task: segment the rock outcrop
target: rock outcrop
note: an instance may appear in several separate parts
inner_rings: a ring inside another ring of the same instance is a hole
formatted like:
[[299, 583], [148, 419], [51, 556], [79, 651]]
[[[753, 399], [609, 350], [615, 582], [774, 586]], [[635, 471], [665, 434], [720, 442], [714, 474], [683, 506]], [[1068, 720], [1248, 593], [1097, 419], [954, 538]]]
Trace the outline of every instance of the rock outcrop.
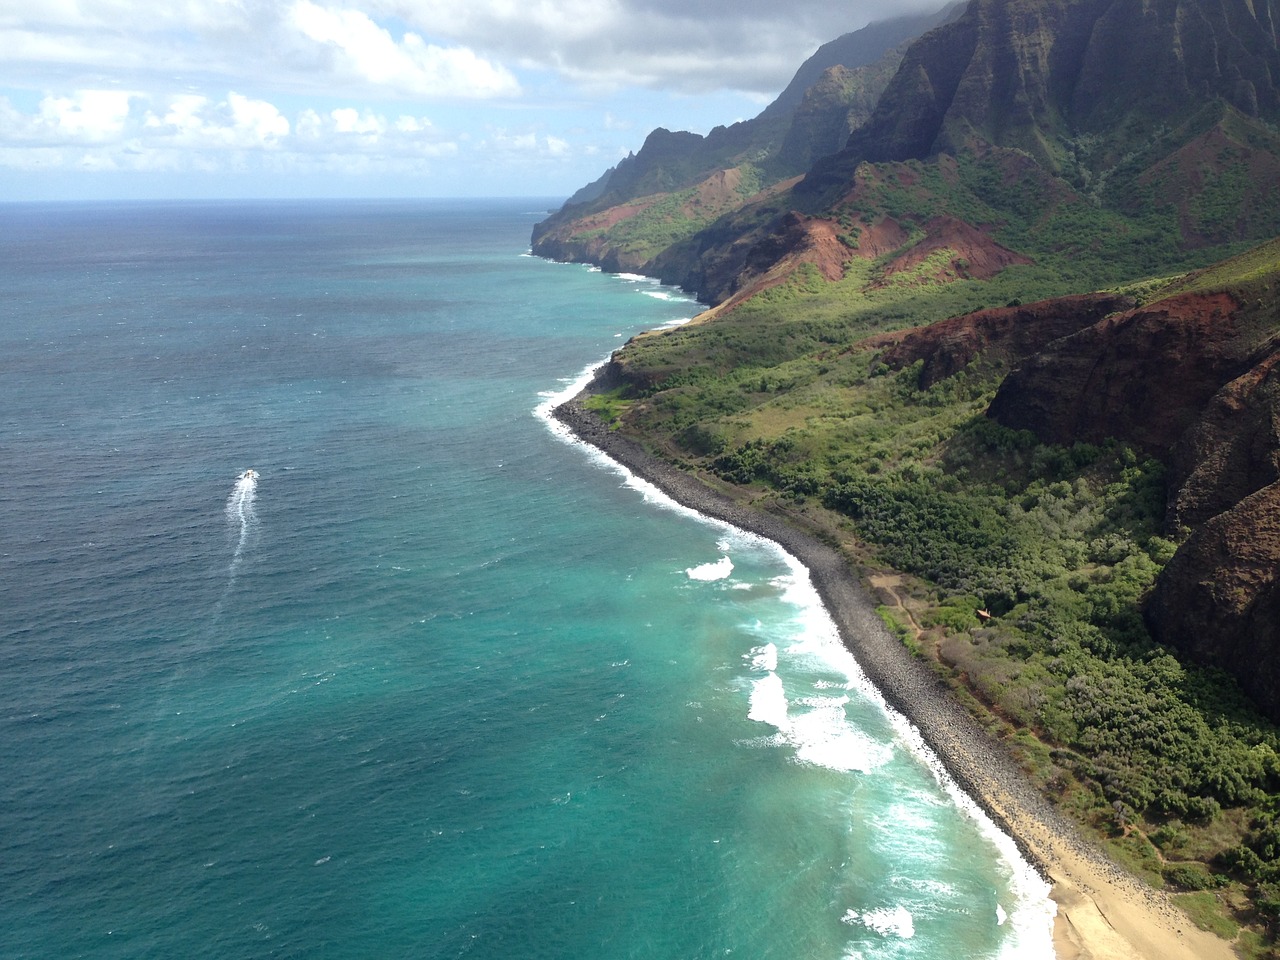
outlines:
[[1146, 609], [1148, 625], [1159, 640], [1191, 654], [1196, 660], [1226, 669], [1270, 716], [1280, 720], [1280, 349], [1267, 353], [1245, 373], [1222, 388], [1176, 446], [1171, 472], [1167, 524], [1171, 531], [1192, 531], [1160, 576]]
[[1123, 438], [1151, 455], [1168, 461], [1174, 446], [1220, 389], [1248, 369], [1252, 346], [1244, 341], [1237, 314], [1239, 305], [1229, 294], [1187, 294], [1110, 317], [1055, 342], [1010, 374], [1001, 384], [988, 414], [1007, 427], [1031, 430], [1045, 442], [1068, 445], [1077, 441], [1100, 442], [1109, 437]]
[[1193, 528], [1230, 509], [1258, 491], [1280, 480], [1280, 351], [1268, 355], [1217, 393], [1193, 426], [1176, 445], [1170, 475], [1170, 496], [1167, 523], [1170, 529]]
[[1052, 342], [1091, 326], [1110, 314], [1133, 307], [1133, 299], [1117, 294], [1102, 293], [1052, 299], [1030, 304], [984, 310], [921, 327], [874, 337], [862, 342], [865, 348], [883, 350], [882, 360], [893, 369], [901, 369], [918, 361], [922, 363], [919, 385], [923, 390], [955, 374], [980, 358], [985, 364], [1011, 367], [1042, 350]]
[[1157, 639], [1181, 650], [1203, 663], [1218, 666], [1232, 674], [1251, 697], [1272, 719], [1280, 719], [1280, 482], [1271, 483], [1196, 528], [1163, 571], [1145, 611], [1148, 624]]
[[[858, 162], [897, 161], [963, 151], [981, 143], [1017, 148], [1056, 172], [1081, 162], [1095, 174], [1114, 166], [1124, 155], [1171, 134], [1210, 102], [1227, 103], [1246, 117], [1280, 119], [1280, 48], [1277, 43], [1280, 3], [1270, 0], [973, 0], [958, 20], [927, 35], [911, 47], [868, 122], [852, 135], [844, 153], [818, 166], [810, 176], [812, 190], [831, 180], [844, 181]], [[1093, 149], [1078, 142], [1092, 137], [1102, 142]]]

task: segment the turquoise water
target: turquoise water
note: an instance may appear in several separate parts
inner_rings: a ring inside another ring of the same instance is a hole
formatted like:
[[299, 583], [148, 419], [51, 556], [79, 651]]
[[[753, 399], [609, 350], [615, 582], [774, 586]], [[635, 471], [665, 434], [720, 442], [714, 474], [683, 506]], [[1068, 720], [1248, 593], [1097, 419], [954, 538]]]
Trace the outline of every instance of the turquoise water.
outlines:
[[656, 283], [528, 257], [528, 232], [550, 204], [525, 200], [409, 203], [30, 205], [0, 207], [3, 405], [0, 409], [0, 932], [3, 957], [965, 958], [1050, 956], [1046, 890], [980, 816], [936, 775], [906, 725], [888, 715], [839, 644], [802, 571], [771, 545], [690, 516], [558, 434], [544, 418], [549, 402], [633, 333], [690, 318], [698, 305]]

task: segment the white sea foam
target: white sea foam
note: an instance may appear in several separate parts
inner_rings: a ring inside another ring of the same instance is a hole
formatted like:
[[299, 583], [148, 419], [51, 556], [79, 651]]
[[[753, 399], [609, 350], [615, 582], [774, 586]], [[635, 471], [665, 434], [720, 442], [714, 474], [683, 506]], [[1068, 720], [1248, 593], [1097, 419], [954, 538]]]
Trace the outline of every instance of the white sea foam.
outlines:
[[[956, 889], [953, 885], [934, 879], [914, 877], [894, 877], [889, 884], [896, 888], [904, 888], [911, 891], [927, 895], [931, 900], [940, 901], [955, 895]], [[1003, 916], [1003, 911], [997, 906], [997, 912]]]
[[685, 570], [686, 574], [690, 580], [710, 582], [726, 579], [730, 576], [734, 568], [732, 561], [729, 556], [722, 556], [719, 560], [702, 564]]
[[892, 744], [875, 741], [848, 722], [843, 701], [833, 701], [825, 705], [803, 712], [792, 712], [788, 738], [796, 753], [796, 759], [800, 762], [842, 772], [870, 773], [888, 763], [894, 754]]
[[622, 478], [623, 486], [638, 492], [645, 501], [705, 525], [718, 529], [727, 537], [781, 551], [773, 542], [696, 511], [679, 503], [648, 481], [640, 477], [595, 447], [578, 439], [571, 430], [554, 417], [553, 412], [557, 407], [581, 393], [608, 359], [608, 357], [586, 368], [573, 379], [562, 380], [562, 389], [540, 392], [541, 401], [533, 410], [534, 415], [544, 422], [553, 435], [567, 443], [580, 449], [594, 462], [610, 470]]
[[790, 719], [788, 715], [788, 702], [781, 678], [773, 671], [753, 681], [749, 702], [748, 716], [751, 720], [770, 724], [782, 731], [790, 729]]
[[1057, 908], [1049, 896], [1050, 885], [1022, 855], [1011, 837], [1000, 829], [968, 794], [964, 793], [947, 772], [936, 755], [924, 742], [917, 729], [899, 713], [889, 710], [888, 714], [897, 734], [929, 769], [955, 806], [975, 823], [983, 836], [999, 851], [1013, 899], [1012, 904], [997, 906], [1005, 915], [1010, 932], [999, 955], [1000, 960], [1051, 960], [1055, 955], [1052, 942], [1052, 927]]
[[752, 679], [747, 719], [772, 725], [778, 732], [768, 741], [771, 746], [788, 748], [793, 752], [796, 762], [842, 772], [870, 773], [888, 763], [893, 755], [893, 744], [878, 742], [849, 723], [845, 709], [848, 697], [803, 697], [792, 700], [788, 698], [783, 681], [777, 672], [779, 651], [773, 643], [752, 649], [748, 656], [753, 670], [765, 672], [765, 676]]
[[661, 282], [655, 278], [639, 274], [620, 272], [615, 275], [622, 280], [635, 283], [650, 283], [657, 284]]
[[588, 366], [574, 378], [561, 380], [562, 389], [551, 391], [543, 391], [538, 394], [541, 400], [535, 407], [533, 412], [557, 438], [595, 454], [593, 459], [602, 464], [624, 470], [621, 466], [591, 446], [577, 439], [567, 427], [553, 416], [555, 408], [573, 398], [587, 386], [607, 360]]
[[[810, 696], [808, 697], [798, 697], [795, 701], [797, 705], [818, 708], [837, 708], [841, 709], [850, 701], [847, 696], [834, 697], [824, 696]], [[819, 690], [819, 684], [815, 683], [814, 688]]]
[[777, 670], [778, 656], [778, 650], [774, 643], [770, 642], [760, 646], [753, 648], [747, 656], [753, 670], [765, 672], [773, 672]]
[[[839, 638], [839, 634], [814, 587], [807, 568], [780, 546], [772, 545], [791, 572], [774, 580], [784, 600], [797, 606], [800, 627], [785, 651], [785, 657], [807, 659], [816, 665], [822, 664], [845, 678], [844, 689], [856, 690], [877, 705], [888, 718], [900, 743], [925, 764], [955, 807], [974, 822], [983, 836], [998, 850], [1013, 902], [1001, 906], [1007, 915], [1005, 940], [998, 956], [1001, 960], [1050, 960], [1054, 955], [1051, 932], [1057, 905], [1049, 898], [1050, 885], [1023, 856], [1010, 836], [1000, 829], [946, 771], [936, 754], [925, 744], [917, 728], [906, 717], [888, 705]], [[835, 753], [811, 748], [807, 756], [814, 762], [823, 757], [831, 759]], [[782, 738], [795, 743], [794, 731], [787, 731]], [[788, 715], [794, 726], [795, 712]]]
[[848, 910], [841, 921], [850, 925], [860, 925], [884, 936], [891, 936], [907, 940], [914, 936], [914, 924], [912, 915], [904, 906], [878, 908], [866, 911]]
[[241, 561], [256, 523], [255, 505], [257, 482], [257, 472], [249, 469], [238, 477], [225, 505], [224, 513], [236, 543], [228, 571], [228, 579], [222, 595], [214, 609], [215, 619], [220, 616], [236, 584]]

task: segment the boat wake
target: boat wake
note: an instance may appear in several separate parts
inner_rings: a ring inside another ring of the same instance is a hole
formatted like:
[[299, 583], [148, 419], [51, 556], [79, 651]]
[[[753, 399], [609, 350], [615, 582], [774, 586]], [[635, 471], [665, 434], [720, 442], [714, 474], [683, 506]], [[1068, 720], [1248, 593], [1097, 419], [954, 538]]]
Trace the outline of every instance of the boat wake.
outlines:
[[226, 504], [225, 512], [228, 522], [236, 533], [237, 540], [230, 568], [230, 576], [233, 583], [252, 528], [256, 521], [254, 506], [258, 474], [254, 469], [250, 468], [239, 476]]

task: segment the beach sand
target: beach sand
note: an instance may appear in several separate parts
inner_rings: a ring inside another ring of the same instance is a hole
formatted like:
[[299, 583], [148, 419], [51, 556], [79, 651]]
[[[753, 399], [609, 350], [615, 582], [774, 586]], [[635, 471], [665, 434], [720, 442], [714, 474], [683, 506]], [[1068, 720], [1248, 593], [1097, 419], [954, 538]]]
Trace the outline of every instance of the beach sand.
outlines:
[[891, 635], [875, 611], [875, 602], [841, 554], [789, 519], [747, 506], [683, 471], [648, 455], [638, 444], [611, 431], [576, 398], [556, 408], [554, 415], [574, 434], [690, 508], [775, 541], [805, 565], [844, 642], [887, 702], [912, 722], [958, 784], [1013, 838], [1025, 856], [1049, 878], [1058, 911], [1053, 934], [1059, 960], [1231, 960], [1237, 955], [1225, 941], [1199, 929], [1165, 896], [1132, 877], [1112, 862], [1033, 787], [1002, 745], [989, 735], [931, 671]]

